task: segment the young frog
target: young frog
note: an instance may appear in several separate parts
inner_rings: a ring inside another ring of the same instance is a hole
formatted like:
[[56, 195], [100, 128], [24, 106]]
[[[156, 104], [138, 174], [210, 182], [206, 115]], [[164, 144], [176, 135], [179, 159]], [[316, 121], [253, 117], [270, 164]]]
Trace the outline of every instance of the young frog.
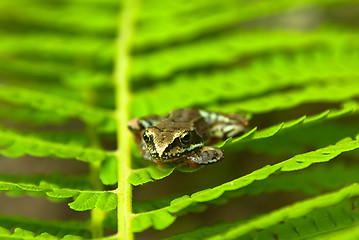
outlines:
[[135, 141], [139, 146], [142, 154], [146, 160], [154, 162], [161, 168], [164, 163], [177, 162], [180, 166], [187, 165], [194, 168], [200, 165], [214, 163], [222, 159], [224, 155], [223, 150], [206, 144], [212, 144], [230, 137], [236, 137], [241, 135], [247, 130], [248, 120], [239, 114], [222, 114], [200, 110], [192, 109], [178, 109], [173, 111], [167, 116], [151, 116], [140, 118], [134, 118], [128, 124], [129, 129], [132, 131]]

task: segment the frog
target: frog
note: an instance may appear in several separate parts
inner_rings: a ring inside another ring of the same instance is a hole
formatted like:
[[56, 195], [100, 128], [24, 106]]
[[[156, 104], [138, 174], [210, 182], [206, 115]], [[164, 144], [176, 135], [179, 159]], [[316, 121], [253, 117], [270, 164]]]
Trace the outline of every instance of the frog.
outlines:
[[176, 163], [180, 166], [187, 166], [195, 168], [201, 165], [216, 163], [224, 158], [224, 153], [222, 149], [214, 147], [213, 145], [228, 138], [238, 137], [246, 132], [248, 128], [248, 122], [247, 118], [240, 114], [225, 114], [198, 109], [190, 108], [172, 110], [167, 116], [153, 115], [140, 118], [134, 118], [129, 121], [128, 126], [133, 135], [135, 141], [139, 147], [141, 153], [146, 160], [155, 163], [160, 167], [168, 163]]

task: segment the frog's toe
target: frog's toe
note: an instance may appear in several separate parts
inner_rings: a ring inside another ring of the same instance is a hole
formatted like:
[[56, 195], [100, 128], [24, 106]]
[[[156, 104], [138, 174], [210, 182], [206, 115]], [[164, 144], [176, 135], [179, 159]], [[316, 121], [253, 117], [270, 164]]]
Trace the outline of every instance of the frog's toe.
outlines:
[[220, 160], [224, 157], [224, 155], [223, 151], [217, 148], [209, 146], [203, 146], [200, 150], [200, 151], [193, 154], [188, 157], [188, 160], [197, 164], [209, 164], [214, 163]]

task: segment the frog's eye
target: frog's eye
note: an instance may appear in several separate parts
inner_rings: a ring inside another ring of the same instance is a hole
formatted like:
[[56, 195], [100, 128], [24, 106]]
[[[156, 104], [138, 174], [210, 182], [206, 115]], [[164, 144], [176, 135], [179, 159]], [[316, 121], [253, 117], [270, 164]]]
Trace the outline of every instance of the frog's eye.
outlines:
[[143, 134], [143, 139], [147, 144], [149, 142], [152, 137], [152, 135], [146, 130]]
[[189, 143], [191, 138], [191, 133], [189, 132], [186, 132], [182, 133], [182, 134], [179, 139], [180, 143], [184, 144], [185, 145]]

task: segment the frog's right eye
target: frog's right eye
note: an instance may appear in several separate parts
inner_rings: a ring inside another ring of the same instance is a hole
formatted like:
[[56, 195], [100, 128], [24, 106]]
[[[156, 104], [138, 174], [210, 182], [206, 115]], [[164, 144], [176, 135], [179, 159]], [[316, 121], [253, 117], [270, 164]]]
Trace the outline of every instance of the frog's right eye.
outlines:
[[147, 143], [150, 141], [153, 136], [152, 137], [152, 133], [151, 135], [147, 130], [143, 133], [143, 140]]

